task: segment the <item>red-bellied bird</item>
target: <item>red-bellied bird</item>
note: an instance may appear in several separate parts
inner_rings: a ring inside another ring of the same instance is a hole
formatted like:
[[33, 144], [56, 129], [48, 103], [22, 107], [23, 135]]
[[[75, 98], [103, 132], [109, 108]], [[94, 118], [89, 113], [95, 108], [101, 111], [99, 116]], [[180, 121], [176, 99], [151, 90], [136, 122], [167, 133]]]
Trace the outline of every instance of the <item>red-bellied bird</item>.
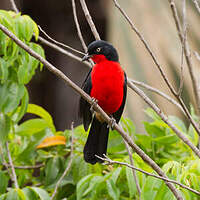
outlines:
[[[125, 105], [127, 90], [127, 80], [126, 75], [121, 66], [120, 66], [118, 54], [115, 48], [111, 44], [107, 42], [102, 40], [98, 40], [93, 42], [89, 44], [87, 54], [83, 57], [82, 61], [88, 60], [90, 57], [94, 62], [95, 64], [92, 68], [87, 75], [85, 80], [83, 83], [82, 89], [93, 98], [104, 111], [114, 120], [118, 123], [121, 117]], [[101, 159], [96, 157], [96, 155], [102, 157], [107, 151], [109, 128], [108, 123], [105, 122], [99, 113], [95, 112], [91, 112], [91, 105], [85, 100], [81, 96], [80, 101], [79, 112], [81, 117], [83, 118], [83, 123], [85, 131], [87, 131], [91, 123], [91, 125], [88, 137], [86, 143], [84, 147], [84, 160], [89, 163], [94, 164], [97, 162], [103, 162]]]

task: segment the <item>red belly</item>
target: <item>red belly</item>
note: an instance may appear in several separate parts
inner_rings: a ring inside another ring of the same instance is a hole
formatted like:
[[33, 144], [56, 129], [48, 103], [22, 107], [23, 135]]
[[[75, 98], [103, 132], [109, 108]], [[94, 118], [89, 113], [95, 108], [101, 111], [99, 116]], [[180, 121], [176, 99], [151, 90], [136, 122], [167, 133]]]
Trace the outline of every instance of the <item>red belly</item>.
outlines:
[[93, 97], [98, 100], [98, 103], [106, 113], [111, 114], [115, 113], [118, 110], [122, 103], [123, 97], [124, 77], [124, 73], [121, 67], [120, 67], [119, 63], [111, 61], [105, 61], [95, 65], [92, 70], [92, 84], [91, 97]]

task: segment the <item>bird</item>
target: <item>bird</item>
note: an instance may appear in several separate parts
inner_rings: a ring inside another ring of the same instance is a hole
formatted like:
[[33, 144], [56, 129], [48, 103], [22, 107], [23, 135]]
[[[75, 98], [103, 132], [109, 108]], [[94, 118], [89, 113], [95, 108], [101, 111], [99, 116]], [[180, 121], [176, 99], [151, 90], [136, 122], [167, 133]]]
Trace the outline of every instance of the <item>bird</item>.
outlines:
[[[123, 112], [126, 100], [127, 92], [127, 79], [126, 74], [122, 68], [119, 62], [119, 58], [117, 50], [109, 42], [102, 40], [94, 41], [88, 45], [87, 52], [81, 61], [85, 61], [91, 59], [93, 60], [94, 64], [87, 75], [82, 85], [82, 89], [95, 101], [93, 102], [98, 104], [117, 124], [119, 122]], [[106, 156], [108, 140], [110, 126], [103, 119], [100, 114], [100, 113], [93, 111], [92, 107], [86, 100], [81, 97], [79, 103], [79, 114], [83, 121], [83, 125], [86, 132], [90, 128], [88, 137], [83, 150], [84, 158], [85, 162], [92, 164], [101, 163], [104, 161], [96, 156], [102, 157]]]

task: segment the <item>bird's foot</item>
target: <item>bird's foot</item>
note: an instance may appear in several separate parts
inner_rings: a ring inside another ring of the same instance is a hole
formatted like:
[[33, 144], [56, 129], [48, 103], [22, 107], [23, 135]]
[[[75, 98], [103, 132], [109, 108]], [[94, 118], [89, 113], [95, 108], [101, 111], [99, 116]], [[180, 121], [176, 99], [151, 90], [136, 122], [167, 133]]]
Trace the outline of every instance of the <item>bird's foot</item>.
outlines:
[[94, 106], [97, 105], [98, 101], [98, 100], [93, 97], [92, 96], [92, 101], [90, 109], [91, 112], [94, 113]]
[[110, 119], [109, 125], [108, 123], [107, 128], [112, 128], [113, 129], [116, 123], [116, 121], [112, 116]]

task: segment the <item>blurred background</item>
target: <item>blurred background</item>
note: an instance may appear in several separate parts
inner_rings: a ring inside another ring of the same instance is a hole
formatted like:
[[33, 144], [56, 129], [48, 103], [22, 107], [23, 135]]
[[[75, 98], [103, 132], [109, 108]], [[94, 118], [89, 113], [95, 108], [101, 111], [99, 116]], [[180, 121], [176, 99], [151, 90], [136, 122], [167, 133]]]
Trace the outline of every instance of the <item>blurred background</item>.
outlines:
[[[88, 7], [101, 38], [109, 41], [118, 49], [121, 64], [130, 78], [146, 83], [161, 90], [171, 96], [169, 90], [163, 80], [157, 68], [141, 42], [125, 20], [114, 6], [112, 1], [104, 0], [86, 0]], [[121, 7], [125, 9], [128, 14], [149, 44], [170, 80], [177, 89], [179, 82], [182, 50], [172, 16], [168, 1], [152, 0], [145, 1], [129, 0], [119, 0]], [[72, 120], [77, 125], [81, 123], [78, 117], [78, 106], [79, 96], [73, 90], [44, 68], [43, 72], [38, 72], [28, 86], [29, 88], [30, 102], [44, 107], [53, 117], [57, 130], [63, 130], [70, 127]], [[52, 1], [46, 0], [41, 1], [39, 0], [30, 1], [24, 0], [15, 0], [18, 8], [22, 13], [30, 15], [36, 23], [42, 27], [45, 32], [56, 40], [62, 42], [79, 50], [84, 51], [79, 40], [74, 22], [72, 10], [71, 1], [67, 0]], [[61, 70], [73, 81], [80, 86], [82, 83], [89, 69], [83, 64], [68, 57], [48, 47], [42, 45], [45, 50], [47, 60], [56, 66]], [[187, 2], [188, 39], [192, 48], [192, 59], [195, 67], [195, 74], [199, 75], [199, 64], [193, 53], [195, 51], [199, 51], [200, 44], [199, 39], [199, 25], [200, 15], [197, 11], [192, 1]], [[143, 132], [142, 121], [147, 120], [144, 111], [147, 106], [133, 91], [129, 90], [128, 95], [128, 99], [124, 116], [129, 116], [134, 122], [138, 132]], [[94, 40], [81, 8], [79, 1], [76, 0], [77, 13], [84, 39], [87, 44]], [[145, 90], [154, 102], [160, 106], [163, 111], [171, 115], [181, 115], [175, 106], [169, 103], [165, 99]], [[182, 96], [188, 106], [194, 99], [187, 67], [184, 61], [184, 87]], [[1, 0], [0, 9], [12, 10], [9, 0]], [[176, 1], [180, 17], [182, 17], [182, 1]]]

